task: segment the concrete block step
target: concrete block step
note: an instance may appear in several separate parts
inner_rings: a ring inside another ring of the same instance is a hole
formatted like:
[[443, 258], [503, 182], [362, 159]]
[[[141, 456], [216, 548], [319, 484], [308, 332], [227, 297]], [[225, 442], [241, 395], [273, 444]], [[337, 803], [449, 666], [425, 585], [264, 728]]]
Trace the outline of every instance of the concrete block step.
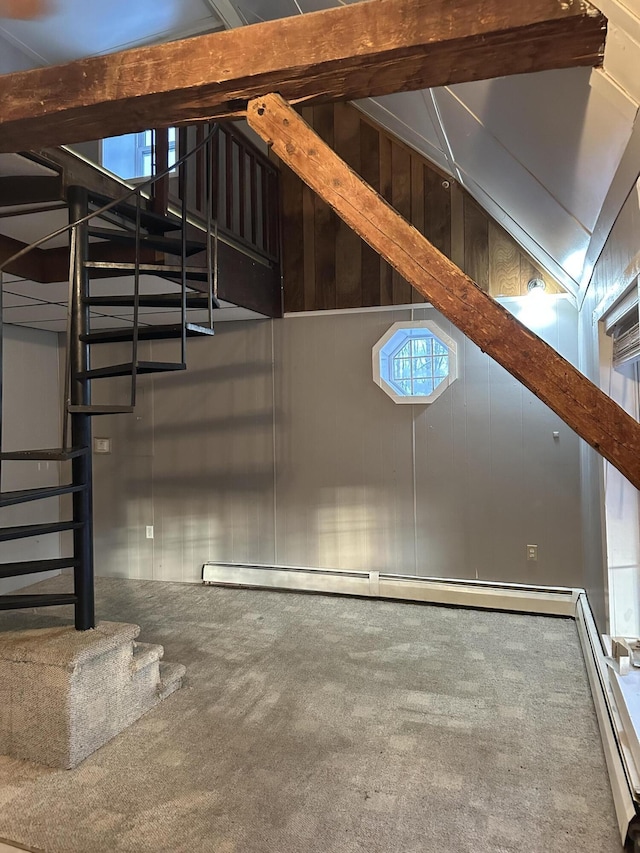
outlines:
[[134, 674], [161, 660], [164, 654], [164, 650], [163, 646], [154, 644], [143, 643], [135, 641], [133, 645], [133, 651], [132, 670]]
[[160, 662], [160, 684], [158, 690], [159, 699], [163, 700], [174, 692], [181, 688], [182, 684], [182, 680], [186, 672], [185, 665], [166, 662]]

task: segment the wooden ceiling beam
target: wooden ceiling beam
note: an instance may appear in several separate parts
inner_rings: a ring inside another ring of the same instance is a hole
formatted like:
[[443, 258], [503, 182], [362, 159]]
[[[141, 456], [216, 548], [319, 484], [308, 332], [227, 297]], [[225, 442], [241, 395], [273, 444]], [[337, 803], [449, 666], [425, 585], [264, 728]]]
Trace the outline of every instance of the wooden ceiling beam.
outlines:
[[500, 364], [553, 410], [579, 435], [617, 468], [635, 487], [640, 488], [640, 424], [547, 344], [480, 288], [404, 219], [339, 158], [280, 96], [272, 94], [250, 102], [247, 115], [249, 124], [287, 165], [301, 177], [342, 219], [471, 340]]
[[244, 114], [248, 99], [277, 90], [290, 102], [340, 101], [508, 75], [599, 63], [603, 54], [606, 19], [585, 0], [531, 0], [515, 3], [491, 0], [371, 0], [329, 10], [286, 18], [175, 42], [76, 61], [69, 64], [0, 76], [0, 153], [47, 147], [208, 118]]

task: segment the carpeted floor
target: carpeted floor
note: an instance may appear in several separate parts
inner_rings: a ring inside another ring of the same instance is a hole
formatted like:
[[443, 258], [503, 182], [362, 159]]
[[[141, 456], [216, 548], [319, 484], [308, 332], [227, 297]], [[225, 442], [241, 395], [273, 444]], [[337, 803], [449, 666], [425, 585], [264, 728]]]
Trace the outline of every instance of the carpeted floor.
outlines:
[[[102, 578], [97, 585], [99, 617], [142, 624], [141, 641], [164, 644], [166, 660], [187, 664], [187, 686], [72, 771], [55, 771], [0, 757], [0, 836], [53, 853], [170, 853], [516, 853], [620, 853], [620, 844], [598, 731], [574, 623], [568, 620], [355, 599], [227, 589]], [[53, 617], [0, 613], [0, 630]], [[54, 578], [49, 589], [68, 581]]]

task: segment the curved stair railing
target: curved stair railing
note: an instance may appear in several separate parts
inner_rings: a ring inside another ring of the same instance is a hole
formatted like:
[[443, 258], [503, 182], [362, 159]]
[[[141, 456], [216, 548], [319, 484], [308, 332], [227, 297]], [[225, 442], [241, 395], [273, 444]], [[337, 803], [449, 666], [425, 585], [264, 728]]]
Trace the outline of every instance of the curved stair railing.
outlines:
[[[213, 335], [213, 310], [219, 306], [217, 299], [218, 206], [213, 171], [218, 158], [217, 138], [220, 126], [216, 124], [206, 133], [200, 132], [195, 146], [170, 166], [116, 199], [107, 199], [85, 188], [74, 186], [68, 189], [69, 224], [33, 242], [0, 265], [0, 368], [2, 340], [2, 270], [30, 251], [69, 231], [70, 237], [69, 291], [67, 317], [62, 442], [61, 448], [2, 451], [2, 385], [0, 381], [0, 481], [3, 460], [71, 462], [71, 481], [62, 485], [0, 492], [0, 508], [70, 494], [73, 502], [72, 516], [69, 520], [0, 528], [0, 543], [66, 531], [73, 532], [73, 554], [66, 558], [0, 563], [0, 579], [35, 574], [63, 568], [74, 568], [73, 593], [0, 595], [0, 611], [66, 604], [74, 604], [76, 630], [95, 628], [92, 497], [91, 420], [93, 416], [132, 412], [136, 402], [137, 377], [142, 374], [185, 370], [187, 337]], [[203, 239], [189, 238], [187, 164], [202, 152], [204, 157], [206, 176], [204, 183], [205, 226]], [[144, 193], [177, 169], [182, 207], [178, 216], [174, 212], [159, 213], [142, 206]], [[96, 379], [130, 376], [130, 393], [126, 405], [96, 405], [91, 398], [91, 384]], [[180, 342], [180, 360], [172, 362], [139, 361], [139, 341], [177, 338]], [[99, 330], [91, 329], [91, 309], [97, 306], [133, 309], [131, 324], [118, 328]], [[130, 361], [93, 368], [91, 362], [92, 347], [122, 341], [131, 343]], [[91, 291], [91, 280], [120, 274], [134, 279], [132, 292], [94, 295]], [[180, 323], [140, 326], [140, 307], [179, 308]], [[128, 260], [94, 261], [89, 259], [89, 238], [121, 246]], [[141, 277], [145, 272], [167, 280], [175, 288], [168, 293], [141, 294]], [[207, 309], [206, 324], [188, 322], [189, 309]], [[189, 257], [205, 253], [204, 266], [190, 266]], [[96, 219], [106, 220], [107, 228], [92, 225]]]

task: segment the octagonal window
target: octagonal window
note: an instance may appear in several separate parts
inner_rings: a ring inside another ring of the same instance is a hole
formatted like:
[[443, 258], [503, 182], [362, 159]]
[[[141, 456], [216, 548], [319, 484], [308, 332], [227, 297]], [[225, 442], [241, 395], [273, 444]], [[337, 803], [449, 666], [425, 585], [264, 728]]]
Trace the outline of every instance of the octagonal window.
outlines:
[[373, 348], [373, 371], [374, 381], [397, 403], [427, 404], [433, 402], [457, 378], [456, 343], [434, 323], [427, 321], [394, 323]]

